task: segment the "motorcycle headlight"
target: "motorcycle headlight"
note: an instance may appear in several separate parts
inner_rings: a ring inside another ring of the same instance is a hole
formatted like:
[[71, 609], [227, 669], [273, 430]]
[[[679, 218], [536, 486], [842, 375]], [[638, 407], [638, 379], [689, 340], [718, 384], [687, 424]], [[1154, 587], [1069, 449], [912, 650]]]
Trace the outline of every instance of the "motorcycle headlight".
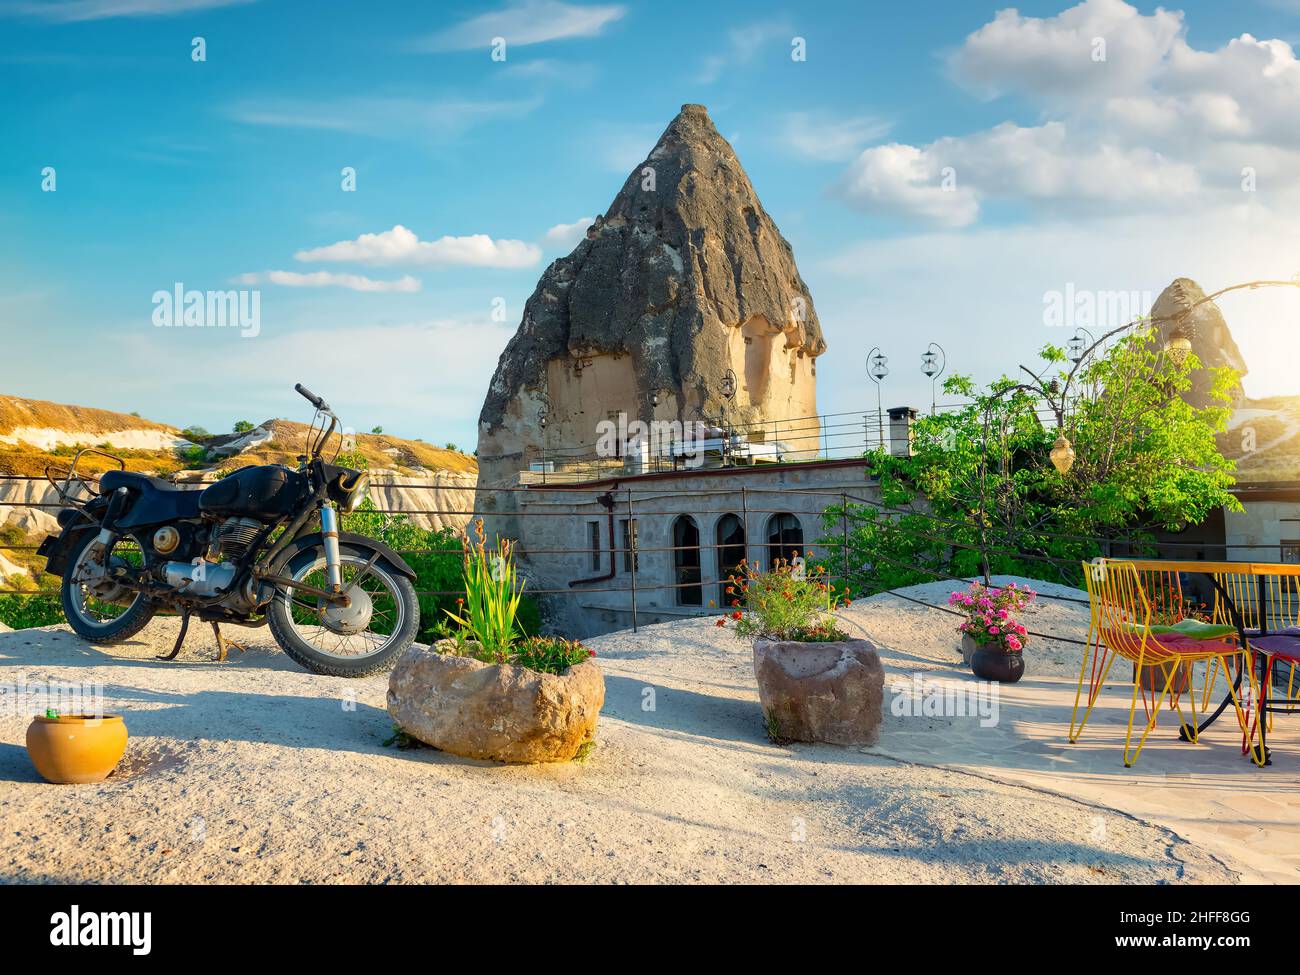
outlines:
[[368, 495], [369, 481], [369, 474], [365, 471], [347, 471], [339, 476], [337, 484], [340, 507], [346, 512], [353, 512], [361, 505]]

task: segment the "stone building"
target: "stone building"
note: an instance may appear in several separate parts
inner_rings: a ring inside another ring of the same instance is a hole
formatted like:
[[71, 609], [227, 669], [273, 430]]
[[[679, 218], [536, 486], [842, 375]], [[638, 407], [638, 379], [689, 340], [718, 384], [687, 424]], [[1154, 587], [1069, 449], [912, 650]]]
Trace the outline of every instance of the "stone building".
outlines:
[[632, 626], [634, 619], [640, 625], [717, 612], [728, 603], [724, 581], [743, 558], [769, 567], [776, 558], [841, 558], [836, 523], [824, 524], [823, 511], [848, 499], [880, 503], [880, 493], [861, 458], [782, 464], [703, 468], [587, 480], [579, 484], [534, 483], [517, 495], [523, 563], [531, 591], [542, 592], [548, 623], [566, 635], [585, 637]]

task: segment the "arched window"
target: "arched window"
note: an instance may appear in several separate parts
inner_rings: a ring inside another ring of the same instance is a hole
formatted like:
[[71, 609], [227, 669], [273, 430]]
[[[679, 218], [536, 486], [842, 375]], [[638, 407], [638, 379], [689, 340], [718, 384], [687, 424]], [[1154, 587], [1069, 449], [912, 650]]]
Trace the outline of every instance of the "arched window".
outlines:
[[791, 560], [796, 552], [804, 554], [804, 539], [802, 527], [798, 519], [792, 513], [777, 513], [768, 520], [767, 540], [766, 567], [771, 568], [778, 559]]
[[703, 604], [700, 563], [700, 537], [698, 525], [691, 516], [683, 515], [673, 521], [674, 575], [675, 590], [678, 604], [699, 606]]
[[719, 586], [718, 606], [729, 607], [734, 596], [727, 596], [728, 577], [740, 572], [739, 564], [746, 556], [746, 543], [745, 528], [739, 517], [729, 512], [717, 521], [715, 533]]

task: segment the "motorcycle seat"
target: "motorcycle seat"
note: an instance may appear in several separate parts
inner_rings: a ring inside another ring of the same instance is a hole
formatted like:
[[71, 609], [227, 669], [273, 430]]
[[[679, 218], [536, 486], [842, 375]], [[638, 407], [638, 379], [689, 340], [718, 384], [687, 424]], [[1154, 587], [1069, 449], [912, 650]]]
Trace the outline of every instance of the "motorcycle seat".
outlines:
[[126, 511], [118, 520], [117, 528], [125, 529], [199, 517], [199, 503], [200, 491], [186, 489], [159, 478], [137, 472], [116, 470], [104, 473], [100, 479], [100, 492], [105, 495], [124, 486], [133, 496]]
[[157, 491], [176, 491], [181, 489], [171, 482], [154, 476], [132, 471], [122, 470], [112, 470], [104, 473], [100, 479], [100, 492], [106, 494], [124, 485], [129, 489], [142, 490], [146, 487]]

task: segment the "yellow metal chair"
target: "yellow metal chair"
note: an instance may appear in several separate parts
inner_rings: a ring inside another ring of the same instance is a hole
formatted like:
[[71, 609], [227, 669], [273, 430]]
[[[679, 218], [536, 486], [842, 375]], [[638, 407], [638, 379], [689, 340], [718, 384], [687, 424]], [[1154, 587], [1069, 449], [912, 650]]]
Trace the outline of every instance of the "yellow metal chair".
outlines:
[[[1176, 711], [1187, 741], [1197, 742], [1196, 690], [1190, 681], [1196, 664], [1205, 663], [1205, 685], [1202, 691], [1203, 708], [1217, 673], [1228, 673], [1227, 659], [1240, 656], [1242, 650], [1226, 638], [1198, 639], [1154, 622], [1152, 603], [1142, 582], [1157, 588], [1157, 606], [1182, 607], [1176, 572], [1140, 572], [1131, 562], [1102, 560], [1083, 564], [1090, 607], [1089, 644], [1082, 663], [1069, 735], [1070, 743], [1078, 741], [1117, 656], [1133, 662], [1133, 687], [1124, 750], [1124, 767], [1133, 766], [1158, 718], [1161, 704], [1168, 699], [1171, 710]], [[1138, 695], [1142, 694], [1147, 722], [1134, 747], [1133, 735]], [[1142, 685], [1143, 667], [1156, 667], [1150, 704]], [[1191, 708], [1190, 725], [1183, 714], [1181, 672], [1188, 675], [1187, 697]], [[1230, 693], [1243, 734], [1247, 734], [1247, 722], [1235, 689]], [[1079, 714], [1085, 681], [1089, 684], [1084, 712]]]

